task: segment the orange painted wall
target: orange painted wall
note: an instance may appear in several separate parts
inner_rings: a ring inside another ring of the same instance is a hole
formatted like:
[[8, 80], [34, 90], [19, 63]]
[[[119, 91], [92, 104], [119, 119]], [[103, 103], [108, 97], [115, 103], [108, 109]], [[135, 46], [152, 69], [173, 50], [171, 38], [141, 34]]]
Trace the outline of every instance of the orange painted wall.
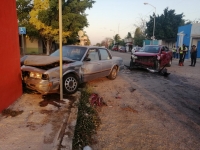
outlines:
[[0, 8], [0, 112], [4, 109], [6, 108], [16, 100], [22, 95], [21, 77], [20, 72], [20, 56], [18, 30], [17, 18], [16, 5], [16, 0], [1, 0], [0, 3], [1, 3]]

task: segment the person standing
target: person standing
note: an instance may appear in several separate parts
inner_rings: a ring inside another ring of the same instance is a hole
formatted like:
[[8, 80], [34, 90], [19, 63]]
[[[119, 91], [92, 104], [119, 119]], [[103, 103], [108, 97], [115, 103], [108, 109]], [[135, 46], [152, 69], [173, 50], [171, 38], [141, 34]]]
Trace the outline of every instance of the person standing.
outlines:
[[187, 53], [188, 49], [184, 44], [183, 49], [183, 65], [184, 63], [185, 57]]
[[176, 56], [177, 60], [179, 57], [179, 47], [177, 47]]
[[184, 44], [180, 47], [179, 48], [179, 55], [180, 57], [179, 62], [179, 66], [184, 66], [184, 57], [185, 45]]
[[173, 58], [176, 58], [176, 52], [177, 50], [175, 46], [174, 46], [172, 50], [173, 54]]
[[191, 51], [191, 65], [189, 65], [195, 67], [197, 54], [197, 50], [195, 45], [193, 45]]

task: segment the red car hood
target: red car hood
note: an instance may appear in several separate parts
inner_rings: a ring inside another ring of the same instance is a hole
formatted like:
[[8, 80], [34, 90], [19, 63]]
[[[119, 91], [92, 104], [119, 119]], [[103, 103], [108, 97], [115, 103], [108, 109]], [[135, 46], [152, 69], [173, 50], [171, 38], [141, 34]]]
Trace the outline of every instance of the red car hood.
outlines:
[[159, 54], [157, 53], [153, 53], [139, 52], [135, 52], [134, 55], [139, 56], [157, 56]]

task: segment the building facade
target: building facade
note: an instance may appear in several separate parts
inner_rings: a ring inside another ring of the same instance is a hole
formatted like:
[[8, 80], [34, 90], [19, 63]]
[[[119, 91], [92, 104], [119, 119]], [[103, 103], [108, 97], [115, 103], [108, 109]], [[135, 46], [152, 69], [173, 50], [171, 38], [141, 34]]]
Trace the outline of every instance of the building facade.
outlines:
[[186, 58], [190, 58], [190, 53], [191, 47], [192, 45], [196, 45], [197, 47], [197, 58], [200, 58], [200, 23], [196, 23], [194, 24], [190, 24], [182, 26], [181, 25], [178, 29], [177, 38], [177, 46], [181, 47], [183, 43], [184, 44], [188, 47], [189, 50], [186, 56]]

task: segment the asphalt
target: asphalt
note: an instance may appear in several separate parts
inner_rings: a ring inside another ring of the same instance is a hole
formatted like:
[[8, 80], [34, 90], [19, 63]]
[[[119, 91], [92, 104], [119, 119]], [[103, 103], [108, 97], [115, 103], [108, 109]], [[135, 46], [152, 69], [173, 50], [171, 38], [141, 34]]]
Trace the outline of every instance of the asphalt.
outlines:
[[72, 150], [72, 142], [76, 121], [78, 109], [75, 104], [79, 100], [80, 92], [78, 92], [73, 95], [69, 96], [64, 96], [64, 99], [60, 101], [59, 99], [59, 95], [50, 95], [45, 97], [39, 94], [35, 93], [25, 93], [17, 100], [5, 110], [0, 114], [0, 150], [20, 150], [24, 149], [35, 150], [58, 150], [56, 149], [65, 150]]

